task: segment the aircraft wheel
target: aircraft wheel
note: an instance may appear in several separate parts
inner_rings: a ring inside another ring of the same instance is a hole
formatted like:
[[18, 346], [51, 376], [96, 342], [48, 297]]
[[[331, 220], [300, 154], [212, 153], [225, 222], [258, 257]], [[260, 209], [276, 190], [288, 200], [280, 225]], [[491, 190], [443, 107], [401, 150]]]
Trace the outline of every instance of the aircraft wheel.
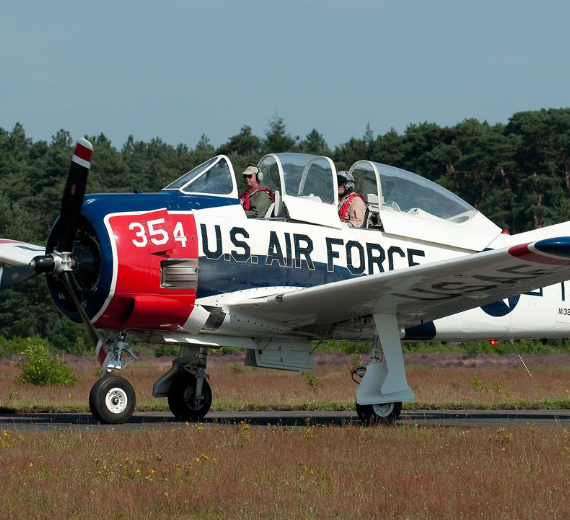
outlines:
[[104, 376], [97, 381], [93, 386], [90, 392], [89, 399], [89, 405], [91, 413], [98, 422], [105, 424], [122, 424], [130, 419], [134, 411], [136, 403], [136, 394], [131, 384], [125, 378], [118, 376]]
[[180, 420], [187, 421], [200, 420], [207, 414], [211, 406], [212, 400], [212, 393], [210, 385], [206, 379], [203, 380], [202, 401], [199, 406], [195, 406], [193, 402], [196, 388], [196, 378], [193, 374], [185, 373], [180, 373], [171, 386], [168, 392], [168, 405], [174, 416]]
[[356, 404], [356, 410], [359, 418], [365, 426], [374, 426], [378, 425], [385, 426], [392, 426], [400, 415], [402, 407], [402, 402], [396, 402], [394, 403], [384, 403], [373, 405], [362, 405]]

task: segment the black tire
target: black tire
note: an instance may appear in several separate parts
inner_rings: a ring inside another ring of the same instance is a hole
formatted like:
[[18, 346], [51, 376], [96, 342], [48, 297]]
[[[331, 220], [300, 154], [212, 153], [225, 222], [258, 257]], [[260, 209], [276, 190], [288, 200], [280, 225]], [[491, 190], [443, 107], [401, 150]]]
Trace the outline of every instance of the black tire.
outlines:
[[94, 418], [99, 422], [105, 424], [122, 424], [130, 419], [134, 411], [136, 403], [136, 394], [131, 384], [125, 378], [118, 376], [104, 376], [97, 381], [93, 386], [90, 392], [89, 399], [89, 404], [90, 410]]
[[365, 426], [392, 426], [400, 415], [402, 407], [402, 402], [395, 402], [393, 403], [386, 403], [379, 405], [362, 405], [356, 404], [356, 410], [359, 418]]
[[176, 378], [170, 387], [168, 393], [168, 404], [171, 411], [176, 418], [183, 421], [193, 421], [200, 420], [205, 417], [211, 407], [212, 399], [212, 393], [210, 385], [205, 378], [203, 382], [202, 401], [199, 407], [194, 407], [193, 402], [196, 385], [196, 378], [193, 374], [187, 373], [180, 373]]

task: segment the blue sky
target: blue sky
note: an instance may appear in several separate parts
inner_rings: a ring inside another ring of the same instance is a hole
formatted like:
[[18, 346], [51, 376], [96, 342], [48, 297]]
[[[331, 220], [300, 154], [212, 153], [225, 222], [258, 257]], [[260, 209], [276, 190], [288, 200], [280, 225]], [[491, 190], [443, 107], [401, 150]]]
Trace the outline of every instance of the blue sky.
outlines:
[[247, 123], [258, 136], [263, 134], [272, 115], [283, 116], [292, 134], [304, 136], [315, 127], [332, 146], [363, 133], [368, 122], [375, 133], [384, 133], [392, 127], [402, 133], [408, 124], [428, 121], [451, 126], [468, 117], [503, 123], [516, 111], [570, 106], [570, 3], [562, 1], [494, 0], [463, 1], [301, 0], [161, 0], [125, 0], [85, 2], [31, 0], [23, 2], [3, 2], [0, 11], [0, 127], [10, 129], [19, 121], [33, 139], [48, 139], [61, 127], [75, 136], [105, 133], [119, 148], [130, 134], [143, 141], [158, 136], [169, 143], [194, 145], [204, 133], [218, 146]]

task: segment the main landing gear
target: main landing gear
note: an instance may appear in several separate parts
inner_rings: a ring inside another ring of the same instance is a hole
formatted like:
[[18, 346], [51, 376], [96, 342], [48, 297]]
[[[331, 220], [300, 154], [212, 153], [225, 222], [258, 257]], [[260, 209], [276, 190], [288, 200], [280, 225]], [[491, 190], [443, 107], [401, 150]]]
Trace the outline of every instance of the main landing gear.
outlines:
[[402, 402], [394, 402], [390, 403], [385, 403], [370, 405], [362, 405], [356, 404], [356, 410], [359, 418], [362, 423], [367, 426], [389, 426], [393, 425], [400, 415], [402, 407]]
[[180, 420], [187, 421], [200, 420], [208, 413], [212, 402], [212, 391], [207, 380], [208, 376], [205, 371], [207, 359], [207, 348], [194, 349], [193, 355], [178, 358], [173, 364], [174, 374], [171, 379], [171, 383], [167, 391], [168, 405], [174, 416]]
[[400, 331], [395, 315], [381, 314], [373, 314], [377, 332], [374, 341], [370, 362], [364, 367], [355, 371], [362, 379], [357, 390], [356, 410], [359, 418], [365, 426], [382, 425], [393, 425], [400, 415], [402, 407], [402, 401], [411, 401], [416, 397], [407, 382], [400, 340]]

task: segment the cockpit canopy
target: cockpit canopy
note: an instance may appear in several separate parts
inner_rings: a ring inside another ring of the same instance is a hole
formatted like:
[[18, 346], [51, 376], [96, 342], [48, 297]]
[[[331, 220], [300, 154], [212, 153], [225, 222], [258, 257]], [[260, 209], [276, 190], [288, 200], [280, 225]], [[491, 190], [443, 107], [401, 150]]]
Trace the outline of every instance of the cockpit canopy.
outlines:
[[259, 168], [264, 174], [264, 185], [275, 191], [279, 189], [282, 195], [304, 198], [309, 198], [317, 202], [336, 205], [336, 171], [333, 161], [327, 157], [295, 153], [282, 153], [278, 154], [270, 154], [263, 157], [259, 164]]
[[[351, 167], [350, 171], [355, 177], [356, 190], [364, 196], [371, 194], [373, 201], [368, 200], [367, 203], [375, 202], [381, 205], [381, 209], [404, 212], [425, 218], [439, 218], [458, 223], [467, 221], [477, 215], [477, 210], [462, 199], [443, 187], [416, 174], [384, 164], [367, 161], [358, 161]], [[379, 194], [378, 200], [374, 197]]]
[[[500, 233], [500, 229], [469, 204], [448, 190], [416, 174], [384, 164], [362, 160], [353, 164], [349, 171], [355, 177], [355, 191], [362, 195], [367, 204], [366, 229], [378, 229], [391, 234], [448, 244], [467, 249], [482, 249]], [[345, 227], [338, 215], [339, 199], [335, 164], [329, 157], [292, 153], [278, 153], [265, 155], [257, 165], [263, 174], [262, 186], [275, 192], [275, 200], [265, 218], [285, 219], [336, 228]], [[234, 169], [228, 157], [220, 155], [206, 161], [163, 189], [176, 190], [184, 194], [198, 194], [238, 199], [238, 189]]]
[[164, 188], [164, 190], [177, 190], [185, 194], [204, 194], [231, 197], [237, 197], [237, 189], [234, 171], [231, 163], [227, 157], [220, 155], [207, 160]]

